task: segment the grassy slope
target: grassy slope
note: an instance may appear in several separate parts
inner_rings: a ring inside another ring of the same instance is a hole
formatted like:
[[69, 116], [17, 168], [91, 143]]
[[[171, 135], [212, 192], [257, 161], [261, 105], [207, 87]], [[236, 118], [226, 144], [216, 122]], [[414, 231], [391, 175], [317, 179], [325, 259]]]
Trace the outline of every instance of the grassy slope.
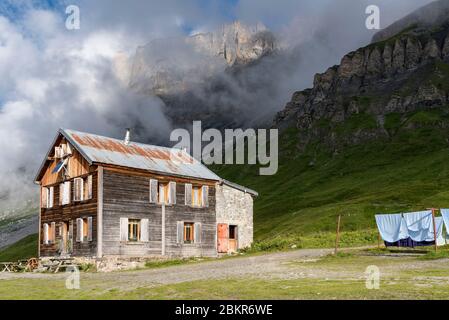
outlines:
[[[284, 247], [291, 244], [310, 246], [333, 245], [337, 214], [342, 214], [342, 231], [354, 231], [343, 234], [343, 244], [359, 244], [376, 242], [377, 236], [374, 219], [374, 213], [400, 212], [431, 207], [449, 207], [449, 145], [447, 140], [449, 123], [448, 105], [441, 108], [416, 112], [403, 115], [397, 114], [390, 114], [386, 116], [384, 128], [390, 133], [391, 138], [387, 140], [380, 140], [345, 149], [337, 155], [328, 154], [319, 144], [312, 146], [309, 151], [301, 153], [296, 149], [297, 133], [295, 129], [288, 129], [280, 135], [280, 160], [278, 173], [273, 176], [259, 176], [257, 166], [214, 166], [213, 169], [222, 177], [245, 185], [258, 191], [260, 195], [255, 202], [255, 238], [260, 241], [272, 243], [264, 246]], [[449, 83], [449, 64], [437, 62], [437, 70], [430, 68], [425, 78], [420, 76], [419, 84], [426, 80], [441, 88]], [[367, 117], [358, 116], [366, 120], [362, 121], [347, 121], [344, 128], [339, 128], [337, 133], [349, 134], [355, 130], [366, 128]], [[411, 91], [416, 85], [410, 81], [402, 89]]]
[[37, 249], [38, 235], [34, 234], [26, 237], [10, 246], [0, 251], [0, 262], [13, 262], [22, 259], [26, 259], [32, 257], [37, 257]]

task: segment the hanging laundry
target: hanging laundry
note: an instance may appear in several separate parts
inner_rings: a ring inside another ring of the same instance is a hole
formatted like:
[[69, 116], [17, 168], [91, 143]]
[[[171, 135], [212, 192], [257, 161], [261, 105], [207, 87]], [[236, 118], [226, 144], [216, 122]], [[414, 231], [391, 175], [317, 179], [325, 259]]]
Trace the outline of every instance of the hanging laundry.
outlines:
[[[406, 213], [402, 214], [406, 223], [409, 237], [414, 241], [418, 242], [427, 241], [434, 241], [433, 234], [433, 226], [432, 211], [428, 210], [429, 211], [423, 211]], [[432, 229], [432, 231], [429, 230]]]
[[375, 215], [376, 222], [381, 236], [384, 241], [392, 243], [404, 239], [408, 238], [408, 232], [406, 224], [401, 214], [383, 214], [381, 215]]
[[[395, 222], [397, 225], [400, 215], [402, 219], [399, 227], [401, 231], [395, 236], [388, 237], [388, 233], [384, 231], [381, 235], [384, 240], [386, 246], [405, 247], [410, 247], [429, 246], [435, 244], [434, 237], [433, 219], [431, 211], [420, 211], [401, 214], [385, 215], [380, 215], [376, 216], [376, 220], [380, 232], [380, 225], [383, 229], [387, 229], [394, 230], [392, 226]], [[437, 233], [437, 245], [441, 245], [445, 244], [445, 238], [443, 235], [443, 217], [435, 217], [435, 222]], [[387, 234], [387, 238], [384, 238], [383, 234]], [[449, 217], [449, 209], [448, 211], [448, 219]], [[380, 217], [380, 224], [379, 221], [378, 216]], [[393, 233], [389, 232], [390, 236]]]
[[[443, 217], [435, 217], [435, 223], [437, 231], [437, 246], [445, 245], [446, 243], [446, 237], [443, 233], [443, 228], [444, 222]], [[432, 233], [433, 231], [433, 224], [432, 226]], [[430, 235], [433, 236], [433, 235], [434, 234]], [[447, 228], [446, 229], [447, 231]]]
[[445, 227], [446, 227], [446, 233], [449, 234], [449, 209], [440, 209], [440, 213], [441, 212]]

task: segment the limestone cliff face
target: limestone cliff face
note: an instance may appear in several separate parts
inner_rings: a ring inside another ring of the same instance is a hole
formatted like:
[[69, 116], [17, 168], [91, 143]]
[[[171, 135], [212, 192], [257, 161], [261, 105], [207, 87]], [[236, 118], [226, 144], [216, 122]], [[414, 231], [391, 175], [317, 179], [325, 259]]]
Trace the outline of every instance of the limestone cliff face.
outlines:
[[158, 94], [171, 94], [188, 91], [190, 87], [199, 85], [218, 72], [222, 72], [227, 68], [232, 66], [249, 64], [274, 51], [277, 47], [275, 38], [263, 25], [247, 26], [237, 21], [229, 25], [225, 25], [215, 32], [203, 33], [184, 38], [175, 38], [155, 40], [144, 46], [138, 48], [134, 58], [130, 80], [130, 86], [142, 92]]
[[344, 56], [339, 65], [331, 67], [325, 73], [315, 75], [313, 88], [295, 93], [283, 111], [279, 112], [274, 122], [274, 126], [280, 128], [295, 126], [299, 131], [299, 147], [303, 149], [314, 142], [322, 142], [335, 151], [345, 145], [351, 145], [378, 138], [388, 138], [392, 133], [389, 129], [389, 121], [394, 116], [405, 121], [408, 115], [419, 110], [426, 110], [440, 108], [447, 111], [449, 88], [449, 23], [445, 22], [428, 28], [410, 27], [389, 38], [359, 49]]

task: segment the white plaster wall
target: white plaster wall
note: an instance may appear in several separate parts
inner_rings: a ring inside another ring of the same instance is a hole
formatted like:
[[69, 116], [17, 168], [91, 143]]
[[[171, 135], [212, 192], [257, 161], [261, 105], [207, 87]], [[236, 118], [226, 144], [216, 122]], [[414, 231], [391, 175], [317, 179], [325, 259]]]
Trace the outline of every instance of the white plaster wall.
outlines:
[[253, 199], [250, 194], [223, 184], [224, 185], [217, 185], [216, 190], [216, 213], [217, 223], [224, 223], [238, 226], [238, 248], [240, 249], [251, 246], [253, 240]]

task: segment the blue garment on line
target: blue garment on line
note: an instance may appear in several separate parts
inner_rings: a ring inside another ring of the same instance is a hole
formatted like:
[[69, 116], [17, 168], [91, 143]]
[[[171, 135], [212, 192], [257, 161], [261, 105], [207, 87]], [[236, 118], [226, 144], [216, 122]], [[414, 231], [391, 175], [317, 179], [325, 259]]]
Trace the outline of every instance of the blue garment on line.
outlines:
[[[435, 222], [437, 233], [437, 245], [443, 245], [446, 243], [445, 236], [444, 234], [443, 236], [443, 224], [444, 226], [443, 220], [444, 222], [443, 217], [435, 217]], [[433, 223], [432, 225], [432, 233], [433, 231]], [[433, 232], [432, 235], [433, 237]], [[447, 231], [447, 228], [446, 229]]]
[[428, 210], [429, 211], [424, 211], [405, 213], [403, 215], [407, 228], [409, 237], [414, 241], [418, 242], [425, 241], [434, 241], [433, 232], [433, 226], [432, 211]]
[[446, 231], [449, 235], [449, 209], [440, 209], [440, 211], [442, 215], [443, 220], [446, 228]]
[[396, 242], [402, 239], [405, 239], [409, 237], [407, 227], [404, 219], [401, 214], [383, 214], [381, 215], [375, 215], [376, 222], [381, 236], [383, 240], [391, 243]]

